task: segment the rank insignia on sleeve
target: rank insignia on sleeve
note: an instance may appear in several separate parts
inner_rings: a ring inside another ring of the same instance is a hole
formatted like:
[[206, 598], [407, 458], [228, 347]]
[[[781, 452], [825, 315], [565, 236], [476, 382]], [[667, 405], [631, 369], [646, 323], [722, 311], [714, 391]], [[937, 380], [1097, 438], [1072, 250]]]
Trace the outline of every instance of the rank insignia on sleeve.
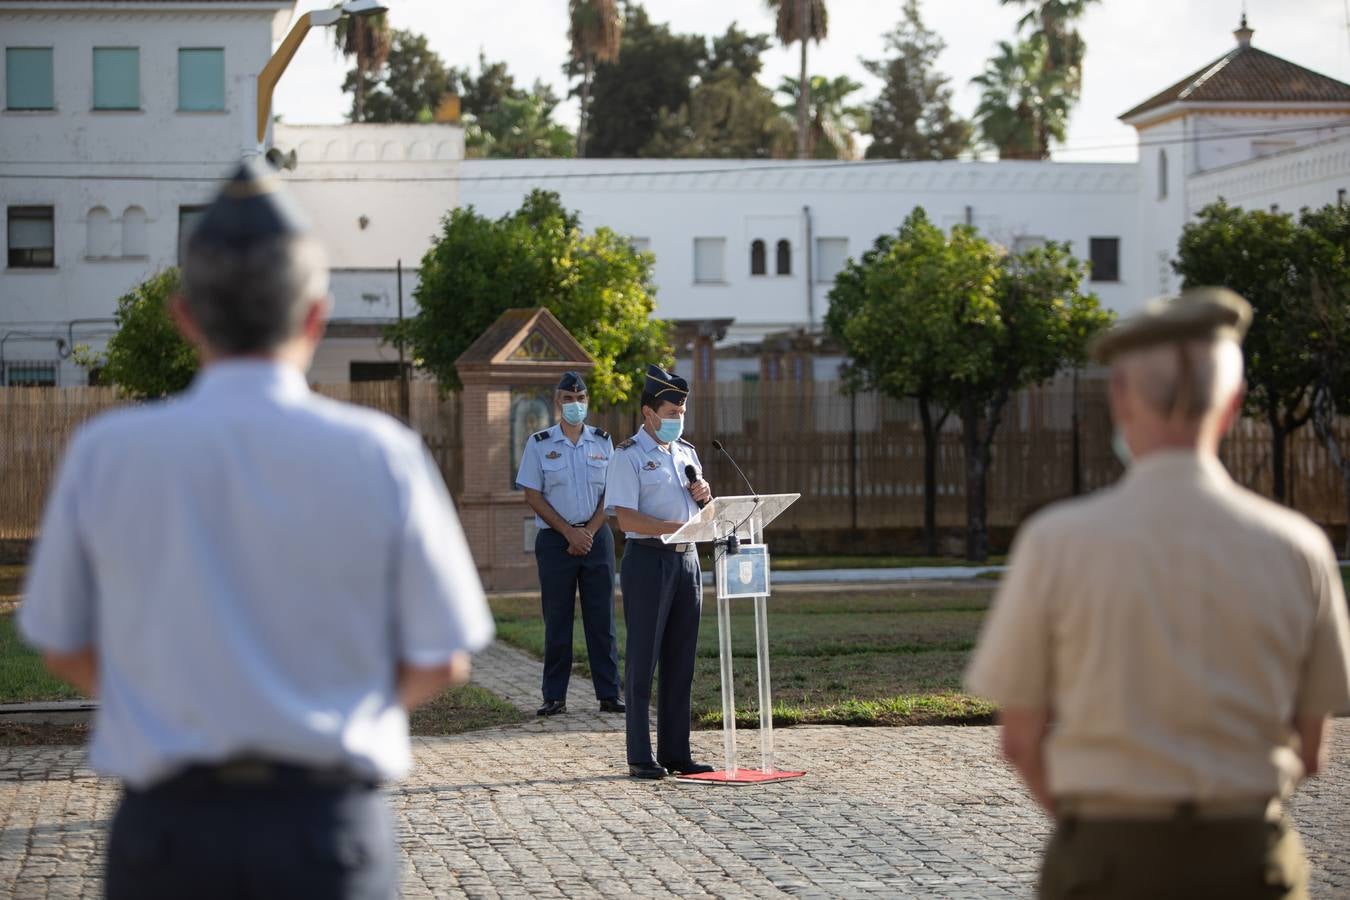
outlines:
[[561, 457], [561, 453], [554, 449], [544, 456], [547, 459], [553, 460]]
[[593, 434], [603, 440], [605, 439], [609, 439], [610, 437], [609, 433], [598, 427], [593, 427]]
[[628, 438], [619, 444], [615, 449], [621, 450], [625, 450], [637, 444], [634, 438]]
[[549, 430], [544, 430], [533, 435], [534, 440], [541, 442], [545, 440], [549, 437]]

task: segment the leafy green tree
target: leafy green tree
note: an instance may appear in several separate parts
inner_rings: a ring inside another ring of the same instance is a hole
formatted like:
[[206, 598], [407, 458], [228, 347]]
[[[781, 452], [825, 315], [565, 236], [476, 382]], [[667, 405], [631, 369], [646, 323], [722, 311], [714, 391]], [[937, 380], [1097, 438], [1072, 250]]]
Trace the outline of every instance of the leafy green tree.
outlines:
[[571, 157], [575, 151], [574, 135], [551, 117], [559, 102], [546, 85], [537, 81], [532, 91], [522, 97], [506, 97], [484, 114], [465, 116], [466, 154], [478, 158], [550, 158]]
[[89, 369], [99, 369], [102, 382], [115, 386], [125, 396], [137, 399], [154, 399], [176, 393], [187, 387], [198, 369], [198, 361], [195, 351], [177, 331], [168, 312], [168, 301], [179, 292], [179, 271], [175, 268], [168, 268], [155, 274], [118, 299], [114, 316], [118, 330], [109, 340], [105, 353], [98, 356], [81, 352], [80, 363]]
[[590, 109], [590, 90], [597, 62], [614, 62], [618, 57], [621, 45], [622, 19], [616, 0], [569, 0], [569, 37], [572, 61], [581, 66], [580, 105], [580, 116], [577, 139], [577, 156], [585, 158], [588, 117]]
[[825, 328], [842, 343], [850, 359], [845, 379], [849, 390], [875, 390], [891, 398], [914, 398], [920, 413], [924, 445], [924, 503], [923, 528], [926, 553], [937, 554], [936, 515], [938, 439], [950, 411], [938, 390], [960, 361], [953, 352], [968, 313], [977, 317], [980, 310], [991, 310], [994, 274], [991, 252], [971, 253], [968, 232], [955, 233], [950, 241], [921, 208], [914, 209], [894, 235], [882, 235], [859, 260], [848, 260], [830, 292]]
[[[383, 66], [390, 50], [391, 32], [386, 13], [381, 13], [341, 16], [334, 27], [333, 35], [335, 47], [344, 58], [355, 60], [355, 70], [352, 111], [350, 117], [353, 122], [365, 122], [366, 79]], [[341, 8], [340, 2], [335, 8]]]
[[[1309, 294], [1305, 309], [1309, 322], [1306, 334], [1312, 348], [1317, 380], [1311, 405], [1311, 421], [1333, 464], [1341, 474], [1345, 488], [1347, 509], [1350, 509], [1350, 448], [1344, 445], [1335, 426], [1335, 417], [1350, 415], [1350, 207], [1336, 203], [1317, 210], [1304, 210], [1300, 218], [1301, 260], [1307, 274]], [[1350, 556], [1350, 532], [1348, 528], [1343, 553]]]
[[596, 66], [591, 93], [591, 104], [587, 122], [587, 157], [638, 157], [657, 132], [666, 113], [680, 110], [688, 103], [694, 81], [702, 70], [706, 54], [705, 40], [700, 36], [674, 34], [666, 24], [653, 24], [644, 8], [635, 2], [625, 5], [620, 58]]
[[753, 35], [742, 31], [733, 23], [724, 35], [714, 38], [698, 84], [692, 91], [688, 102], [677, 111], [663, 110], [657, 131], [642, 151], [642, 156], [698, 158], [764, 158], [787, 155], [792, 139], [792, 124], [781, 115], [771, 92], [755, 79], [762, 66], [760, 57], [770, 44], [769, 35]]
[[1202, 209], [1196, 219], [1184, 226], [1173, 267], [1186, 287], [1212, 285], [1229, 287], [1245, 297], [1253, 306], [1254, 318], [1244, 344], [1248, 390], [1246, 404], [1248, 412], [1267, 421], [1272, 433], [1272, 494], [1282, 502], [1286, 499], [1286, 449], [1288, 437], [1309, 421], [1310, 403], [1318, 378], [1316, 360], [1306, 334], [1309, 291], [1308, 276], [1298, 260], [1304, 244], [1297, 224], [1290, 214], [1236, 208], [1221, 200]]
[[870, 159], [938, 160], [955, 158], [971, 148], [972, 126], [952, 110], [950, 79], [937, 70], [937, 60], [946, 45], [940, 36], [923, 25], [918, 0], [905, 0], [902, 20], [885, 39], [889, 59], [861, 61], [869, 73], [883, 82], [880, 94], [868, 107], [868, 132], [873, 138], [864, 155]]
[[469, 208], [455, 209], [444, 218], [440, 235], [422, 260], [420, 282], [414, 293], [420, 312], [390, 330], [389, 337], [411, 348], [417, 365], [433, 374], [445, 391], [461, 387], [454, 362], [502, 312], [510, 308], [543, 306], [549, 308], [598, 362], [587, 382], [596, 403], [612, 404], [636, 397], [640, 372], [648, 361], [671, 361], [666, 324], [653, 318], [652, 254], [633, 250], [627, 239], [604, 227], [589, 235], [581, 232], [576, 214], [563, 208], [557, 194], [534, 190], [517, 211], [492, 221]]
[[808, 129], [805, 158], [826, 159], [847, 159], [856, 157], [856, 134], [867, 129], [867, 110], [863, 107], [849, 104], [847, 98], [862, 88], [861, 84], [843, 75], [832, 79], [821, 76], [811, 76], [808, 90], [802, 91], [799, 80], [789, 77], [784, 77], [777, 92], [789, 99], [782, 107], [784, 112], [800, 109], [800, 99], [806, 96], [808, 107]]
[[529, 93], [516, 86], [515, 79], [504, 61], [491, 62], [480, 50], [478, 62], [478, 75], [474, 75], [470, 67], [450, 69], [451, 82], [461, 99], [461, 108], [464, 113], [480, 117], [492, 113], [505, 99], [522, 99]]
[[377, 123], [406, 123], [431, 121], [444, 96], [450, 92], [452, 74], [438, 54], [431, 49], [425, 36], [411, 31], [395, 29], [390, 34], [388, 55], [384, 65], [371, 76], [364, 76], [355, 68], [349, 71], [343, 84], [344, 92], [355, 94], [360, 84], [365, 93], [362, 101], [363, 121]]
[[1096, 296], [1080, 291], [1088, 268], [1072, 255], [1068, 244], [1050, 242], [1019, 254], [1008, 254], [999, 259], [993, 294], [994, 308], [958, 334], [958, 355], [965, 363], [945, 385], [945, 400], [960, 415], [966, 470], [967, 529], [966, 538], [967, 559], [980, 562], [988, 558], [987, 485], [993, 442], [1008, 400], [1018, 391], [1051, 378], [1064, 369], [1085, 364], [1088, 341], [1112, 322], [1112, 314], [1102, 309]]
[[796, 116], [797, 124], [797, 159], [811, 158], [811, 92], [816, 86], [808, 76], [808, 42], [814, 40], [818, 43], [828, 36], [828, 14], [824, 0], [766, 0], [768, 7], [776, 12], [776, 34], [785, 47], [797, 42], [800, 47], [799, 73], [795, 83], [803, 88], [797, 94]]
[[1044, 40], [1047, 50], [1045, 65], [1048, 71], [1063, 72], [1065, 86], [1074, 102], [1081, 94], [1082, 69], [1086, 45], [1076, 26], [1089, 8], [1102, 0], [999, 0], [1004, 5], [1030, 6], [1031, 8], [1018, 23], [1019, 30], [1030, 30], [1032, 37]]
[[1045, 38], [1034, 36], [1016, 43], [1000, 42], [997, 54], [988, 61], [985, 72], [971, 80], [982, 87], [981, 100], [975, 111], [982, 141], [997, 149], [1000, 159], [1049, 159], [1051, 139], [1062, 142], [1065, 138], [1073, 97], [1066, 84], [1068, 71], [1047, 68], [1047, 52]]

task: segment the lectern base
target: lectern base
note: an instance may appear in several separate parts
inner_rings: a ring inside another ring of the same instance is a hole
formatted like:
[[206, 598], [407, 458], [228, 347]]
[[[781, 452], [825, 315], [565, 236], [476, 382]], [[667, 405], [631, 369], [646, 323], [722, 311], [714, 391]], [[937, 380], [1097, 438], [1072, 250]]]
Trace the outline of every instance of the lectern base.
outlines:
[[735, 785], [758, 784], [778, 782], [803, 777], [806, 773], [802, 771], [790, 771], [776, 770], [768, 772], [756, 769], [737, 769], [733, 772], [719, 771], [677, 777], [679, 781]]

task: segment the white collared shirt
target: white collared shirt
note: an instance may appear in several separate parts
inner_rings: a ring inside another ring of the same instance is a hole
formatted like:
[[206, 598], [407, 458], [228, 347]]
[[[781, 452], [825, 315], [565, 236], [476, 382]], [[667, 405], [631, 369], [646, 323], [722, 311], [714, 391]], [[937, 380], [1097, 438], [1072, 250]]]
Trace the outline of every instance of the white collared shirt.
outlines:
[[342, 765], [375, 778], [402, 778], [411, 765], [407, 718], [396, 697], [396, 665], [440, 665], [458, 651], [476, 651], [492, 640], [493, 626], [473, 561], [439, 474], [417, 435], [383, 414], [317, 397], [294, 368], [262, 361], [226, 361], [205, 368], [182, 398], [102, 415], [73, 438], [47, 506], [19, 617], [24, 636], [43, 651], [73, 652], [92, 645], [98, 656], [101, 700], [91, 750], [92, 766], [138, 787], [152, 784], [186, 765], [249, 755], [320, 766]]
[[[660, 520], [686, 522], [698, 514], [699, 508], [688, 489], [689, 480], [685, 468], [691, 464], [700, 475], [702, 468], [696, 451], [692, 444], [680, 439], [662, 447], [643, 427], [630, 439], [616, 447], [608, 470], [605, 499], [608, 509], [620, 507], [631, 509]], [[633, 532], [625, 532], [627, 537], [642, 538], [657, 537]]]
[[[564, 433], [559, 423], [533, 435], [526, 440], [516, 481], [517, 487], [541, 491], [546, 502], [570, 524], [586, 523], [594, 514], [604, 492], [607, 467], [613, 449], [611, 440], [607, 433], [593, 426], [583, 425], [580, 439], [574, 444]], [[551, 527], [536, 514], [536, 525], [541, 528]]]

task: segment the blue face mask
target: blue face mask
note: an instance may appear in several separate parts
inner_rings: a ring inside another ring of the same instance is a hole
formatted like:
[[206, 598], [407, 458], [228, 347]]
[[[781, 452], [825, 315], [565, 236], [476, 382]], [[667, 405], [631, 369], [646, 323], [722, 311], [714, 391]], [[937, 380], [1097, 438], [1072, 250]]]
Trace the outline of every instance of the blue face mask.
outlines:
[[1130, 466], [1132, 459], [1132, 453], [1120, 430], [1116, 429], [1113, 433], [1112, 442], [1112, 450], [1121, 464], [1127, 468]]
[[562, 417], [568, 424], [575, 425], [582, 423], [586, 417], [588, 409], [588, 405], [583, 402], [562, 403]]
[[663, 443], [671, 443], [679, 439], [682, 434], [683, 428], [683, 419], [678, 418], [674, 419], [666, 419], [662, 418], [660, 427], [656, 430], [656, 436], [659, 441]]

